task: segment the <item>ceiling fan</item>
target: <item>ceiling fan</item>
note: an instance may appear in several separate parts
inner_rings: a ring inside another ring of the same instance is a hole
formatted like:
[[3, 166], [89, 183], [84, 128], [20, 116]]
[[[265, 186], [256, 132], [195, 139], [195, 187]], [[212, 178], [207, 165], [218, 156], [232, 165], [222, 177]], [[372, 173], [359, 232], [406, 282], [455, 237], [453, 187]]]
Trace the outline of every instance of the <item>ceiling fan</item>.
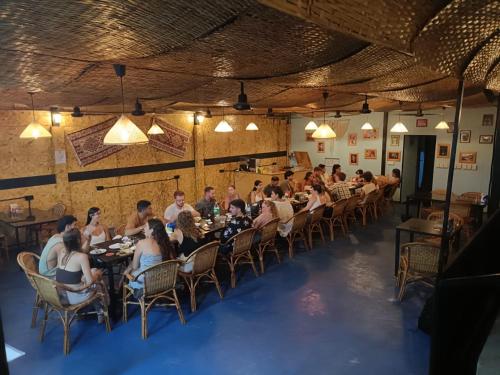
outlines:
[[267, 107], [267, 111], [265, 115], [266, 118], [281, 119], [287, 119], [289, 115], [286, 113], [273, 112], [273, 109], [269, 107], [268, 109]]
[[333, 115], [325, 116], [328, 118], [335, 118], [337, 119], [348, 116], [353, 116], [357, 115], [357, 113], [357, 111], [345, 111], [335, 110], [335, 114]]
[[424, 113], [421, 107], [421, 103], [420, 102], [417, 110], [416, 113], [402, 113], [399, 115], [404, 116], [411, 116], [418, 117], [431, 116], [438, 115], [440, 114], [432, 113]]

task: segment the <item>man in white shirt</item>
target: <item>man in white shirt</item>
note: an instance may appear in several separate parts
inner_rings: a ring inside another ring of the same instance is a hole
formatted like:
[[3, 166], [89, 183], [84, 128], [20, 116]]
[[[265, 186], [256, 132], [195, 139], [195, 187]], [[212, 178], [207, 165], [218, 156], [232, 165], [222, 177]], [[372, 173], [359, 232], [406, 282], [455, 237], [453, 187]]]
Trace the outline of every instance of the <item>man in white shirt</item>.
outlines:
[[289, 219], [293, 217], [294, 213], [293, 208], [291, 204], [287, 199], [283, 199], [284, 194], [283, 190], [279, 187], [273, 187], [271, 193], [271, 199], [274, 203], [277, 209], [280, 222], [278, 229], [279, 234], [283, 237], [287, 236], [291, 230], [293, 225], [293, 220], [288, 222]]
[[200, 215], [193, 207], [185, 202], [185, 196], [184, 192], [180, 191], [174, 191], [174, 202], [166, 208], [164, 215], [166, 222], [168, 223], [176, 221], [177, 217], [180, 212], [188, 210], [196, 217], [197, 216], [199, 217]]

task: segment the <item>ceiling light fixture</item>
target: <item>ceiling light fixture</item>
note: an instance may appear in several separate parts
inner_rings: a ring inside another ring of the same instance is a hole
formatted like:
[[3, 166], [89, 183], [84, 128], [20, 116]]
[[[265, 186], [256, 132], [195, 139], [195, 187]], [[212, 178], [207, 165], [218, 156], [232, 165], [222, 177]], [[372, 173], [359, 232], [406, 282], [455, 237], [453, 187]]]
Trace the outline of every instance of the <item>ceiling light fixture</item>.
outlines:
[[407, 133], [408, 131], [407, 127], [402, 123], [400, 117], [400, 113], [398, 116], [398, 122], [396, 122], [390, 130], [390, 132], [397, 133]]
[[209, 108], [207, 108], [205, 116], [205, 118], [212, 118], [212, 116], [211, 112]]
[[250, 104], [248, 103], [247, 96], [244, 91], [244, 83], [240, 81], [240, 93], [238, 97], [238, 102], [233, 105], [233, 108], [240, 111], [245, 110], [250, 110], [251, 108]]
[[125, 75], [126, 69], [125, 65], [118, 64], [114, 64], [115, 73], [120, 78], [122, 102], [122, 114], [118, 120], [106, 134], [103, 141], [103, 144], [108, 145], [121, 145], [144, 144], [149, 142], [147, 137], [124, 113], [124, 101], [123, 76]]
[[81, 111], [80, 107], [79, 106], [75, 106], [73, 109], [73, 113], [72, 111], [71, 116], [76, 118], [81, 117], [85, 116], [84, 115]]
[[154, 111], [153, 113], [151, 125], [147, 133], [149, 135], [159, 135], [164, 134], [164, 132], [162, 128], [156, 123], [156, 116]]
[[445, 108], [444, 106], [442, 112], [441, 116], [441, 120], [435, 127], [435, 129], [440, 129], [445, 130], [449, 129], [449, 126], [447, 122], [445, 121], [444, 120], [444, 114]]
[[59, 127], [61, 124], [62, 116], [57, 107], [51, 107], [50, 110], [51, 114], [51, 118], [52, 126]]
[[324, 103], [323, 114], [323, 118], [324, 116], [323, 122], [318, 128], [312, 135], [312, 138], [317, 139], [329, 139], [336, 138], [336, 134], [332, 128], [326, 123], [326, 101], [328, 97], [328, 92], [325, 91], [323, 94]]
[[249, 131], [258, 131], [259, 129], [255, 123], [253, 122], [251, 122], [247, 125], [246, 130]]
[[342, 111], [337, 110], [334, 116], [332, 117], [336, 118], [340, 118], [342, 117], [341, 112]]
[[27, 125], [27, 126], [20, 135], [20, 138], [25, 139], [29, 139], [48, 138], [52, 137], [51, 133], [47, 130], [40, 124], [36, 122], [35, 118], [35, 114], [33, 97], [34, 93], [29, 93], [31, 97], [32, 113], [32, 122]]
[[139, 98], [136, 98], [135, 107], [133, 112], [132, 110], [131, 114], [134, 116], [141, 116], [145, 115], [145, 111], [143, 111], [142, 105], [139, 100]]
[[233, 132], [233, 129], [229, 124], [224, 118], [224, 107], [222, 107], [222, 119], [219, 123], [214, 130], [216, 132]]
[[369, 121], [366, 121], [361, 127], [362, 130], [371, 130], [375, 129], [373, 127]]
[[361, 108], [360, 113], [364, 114], [368, 114], [372, 112], [369, 108], [368, 100], [368, 96], [366, 94], [365, 97], [365, 101], [362, 106], [362, 110]]
[[[318, 127], [314, 120], [312, 120], [308, 122], [305, 128], [306, 131], [314, 131], [318, 129]], [[314, 112], [312, 112], [311, 115], [312, 118], [314, 118]]]

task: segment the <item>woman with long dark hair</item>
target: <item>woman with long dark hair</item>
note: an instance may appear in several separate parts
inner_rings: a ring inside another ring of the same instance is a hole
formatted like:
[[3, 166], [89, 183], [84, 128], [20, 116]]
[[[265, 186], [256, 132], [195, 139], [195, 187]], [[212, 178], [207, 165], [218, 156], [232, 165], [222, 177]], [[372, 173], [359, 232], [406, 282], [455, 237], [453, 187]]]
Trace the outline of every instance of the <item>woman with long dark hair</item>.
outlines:
[[251, 204], [253, 204], [264, 200], [265, 197], [263, 192], [263, 188], [264, 186], [262, 181], [260, 180], [255, 180], [253, 189], [250, 193], [249, 200]]
[[330, 177], [329, 183], [332, 184], [336, 183], [340, 181], [339, 174], [341, 171], [341, 165], [339, 164], [334, 164], [332, 168], [332, 173]]
[[110, 240], [110, 236], [108, 228], [100, 222], [101, 214], [101, 210], [97, 207], [91, 207], [88, 211], [87, 215], [86, 224], [82, 230], [82, 234], [89, 242], [89, 246]]

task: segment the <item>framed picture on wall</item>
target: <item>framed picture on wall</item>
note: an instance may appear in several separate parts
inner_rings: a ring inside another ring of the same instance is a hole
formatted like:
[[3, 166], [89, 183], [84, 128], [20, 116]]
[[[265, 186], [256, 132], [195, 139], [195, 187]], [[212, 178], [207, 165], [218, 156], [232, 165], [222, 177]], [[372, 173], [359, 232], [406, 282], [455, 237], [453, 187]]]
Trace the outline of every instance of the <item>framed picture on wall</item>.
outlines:
[[428, 125], [428, 121], [427, 119], [423, 119], [419, 118], [420, 119], [416, 119], [416, 127], [427, 127]]
[[493, 142], [493, 135], [480, 135], [479, 139], [479, 143], [482, 144], [492, 144]]
[[483, 117], [482, 122], [482, 126], [493, 126], [493, 122], [494, 116], [493, 114], [484, 114]]
[[387, 156], [387, 161], [400, 161], [401, 159], [401, 152], [399, 151], [388, 151]]
[[400, 141], [400, 135], [391, 135], [391, 141], [390, 145], [393, 147], [399, 147]]
[[447, 122], [447, 123], [449, 127], [447, 130], [447, 133], [453, 133], [454, 131], [454, 122]]
[[306, 132], [305, 135], [306, 141], [309, 142], [313, 142], [316, 140], [313, 138], [312, 137], [313, 132]]
[[349, 164], [352, 165], [358, 165], [358, 154], [356, 153], [350, 153], [349, 156]]
[[372, 129], [370, 130], [363, 130], [363, 139], [378, 139], [378, 129]]
[[321, 141], [319, 142], [317, 142], [317, 152], [320, 153], [325, 153], [325, 142]]
[[364, 158], [367, 159], [376, 159], [377, 157], [377, 150], [375, 149], [365, 149], [364, 152]]
[[460, 152], [459, 154], [459, 158], [458, 163], [467, 164], [476, 164], [477, 152]]
[[449, 158], [450, 156], [450, 145], [448, 144], [438, 144], [437, 147], [437, 153], [436, 157], [439, 158]]
[[471, 130], [460, 130], [460, 143], [470, 143], [471, 137]]
[[357, 133], [349, 133], [348, 136], [348, 146], [356, 146], [357, 144]]

